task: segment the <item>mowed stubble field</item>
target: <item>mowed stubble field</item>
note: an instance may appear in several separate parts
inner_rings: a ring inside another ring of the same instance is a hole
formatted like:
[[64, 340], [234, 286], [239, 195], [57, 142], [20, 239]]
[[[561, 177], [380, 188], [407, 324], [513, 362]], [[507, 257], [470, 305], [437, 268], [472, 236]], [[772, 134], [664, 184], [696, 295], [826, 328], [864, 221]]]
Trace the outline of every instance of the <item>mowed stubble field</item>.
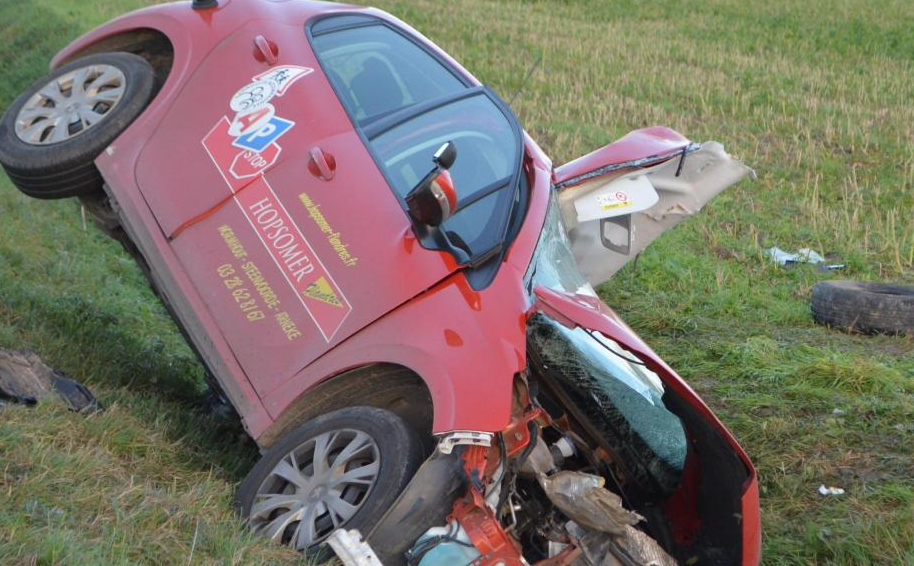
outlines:
[[[829, 276], [914, 283], [914, 4], [906, 1], [812, 0], [650, 2], [591, 0], [569, 1], [383, 0], [376, 2], [432, 38], [507, 99], [515, 92], [532, 61], [544, 59], [513, 106], [524, 125], [559, 164], [636, 128], [656, 124], [671, 125], [697, 141], [716, 139], [759, 172], [759, 179], [731, 188], [697, 217], [662, 238], [600, 290], [602, 296], [701, 393], [738, 437], [760, 470], [765, 564], [914, 564], [914, 342], [910, 338], [853, 336], [815, 326], [808, 315], [810, 287]], [[302, 558], [248, 536], [231, 514], [230, 494], [256, 455], [238, 426], [201, 412], [202, 370], [128, 256], [91, 226], [84, 228], [76, 202], [38, 202], [23, 196], [0, 174], [0, 347], [34, 349], [50, 363], [90, 384], [109, 409], [93, 418], [72, 414], [55, 404], [0, 410], [0, 564], [295, 564]], [[44, 70], [54, 52], [81, 33], [130, 9], [153, 3], [140, 0], [0, 0], [0, 110]], [[832, 276], [810, 268], [780, 269], [764, 259], [761, 250], [774, 244], [786, 249], [813, 247], [848, 267]], [[845, 487], [846, 495], [824, 499], [815, 492], [820, 483]]]

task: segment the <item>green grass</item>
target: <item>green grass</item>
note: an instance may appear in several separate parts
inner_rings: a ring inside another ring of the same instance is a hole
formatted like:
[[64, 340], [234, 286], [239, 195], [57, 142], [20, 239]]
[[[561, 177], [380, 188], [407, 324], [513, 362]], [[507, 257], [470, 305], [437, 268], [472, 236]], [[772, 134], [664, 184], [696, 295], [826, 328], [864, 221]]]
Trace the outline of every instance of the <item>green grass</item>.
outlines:
[[[526, 127], [558, 163], [589, 151], [636, 127], [665, 123], [700, 141], [715, 138], [759, 172], [758, 182], [738, 185], [714, 201], [702, 214], [665, 236], [599, 291], [702, 394], [748, 450], [759, 470], [763, 512], [764, 564], [914, 564], [914, 341], [905, 338], [853, 336], [815, 326], [808, 315], [809, 289], [830, 276], [914, 283], [914, 4], [901, 0], [874, 3], [861, 0], [651, 2], [591, 0], [460, 0], [443, 9], [437, 1], [382, 0], [376, 4], [418, 27], [508, 99], [516, 91], [529, 65], [541, 55], [544, 61], [513, 106]], [[294, 555], [250, 538], [231, 516], [230, 493], [255, 454], [238, 427], [198, 411], [202, 370], [127, 255], [91, 227], [85, 231], [76, 204], [27, 200], [3, 177], [0, 181], [0, 347], [32, 348], [52, 364], [90, 384], [109, 407], [104, 415], [79, 417], [53, 404], [0, 412], [0, 564], [289, 564], [302, 561]], [[0, 5], [0, 110], [44, 70], [51, 55], [74, 36], [144, 2], [140, 0], [33, 0]], [[829, 276], [809, 268], [781, 269], [764, 260], [762, 249], [774, 245], [787, 249], [810, 246], [849, 266], [845, 272]], [[847, 495], [824, 499], [815, 493], [821, 483], [845, 487]]]

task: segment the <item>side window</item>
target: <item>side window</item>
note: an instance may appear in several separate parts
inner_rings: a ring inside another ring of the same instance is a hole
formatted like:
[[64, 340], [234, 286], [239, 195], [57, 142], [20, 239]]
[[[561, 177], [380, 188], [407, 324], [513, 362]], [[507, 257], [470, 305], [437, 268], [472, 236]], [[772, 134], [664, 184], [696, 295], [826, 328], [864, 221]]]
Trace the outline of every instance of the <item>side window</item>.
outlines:
[[347, 29], [317, 35], [312, 41], [314, 49], [319, 54], [323, 67], [339, 91], [339, 95], [355, 119], [361, 123], [414, 104], [430, 100], [466, 88], [462, 82], [431, 56], [405, 37], [383, 25], [374, 25]]

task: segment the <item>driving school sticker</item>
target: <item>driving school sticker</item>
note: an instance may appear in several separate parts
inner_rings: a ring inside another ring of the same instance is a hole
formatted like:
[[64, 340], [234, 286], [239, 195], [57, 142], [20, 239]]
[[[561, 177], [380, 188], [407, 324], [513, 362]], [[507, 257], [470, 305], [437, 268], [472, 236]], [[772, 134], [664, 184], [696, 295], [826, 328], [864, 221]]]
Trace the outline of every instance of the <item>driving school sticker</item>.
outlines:
[[283, 276], [294, 291], [327, 342], [331, 340], [351, 311], [352, 307], [308, 241], [294, 222], [265, 178], [259, 178], [234, 196], [235, 200]]
[[228, 103], [233, 117], [224, 116], [204, 138], [203, 144], [234, 191], [238, 189], [237, 184], [231, 180], [242, 181], [242, 186], [277, 162], [282, 147], [276, 142], [295, 126], [294, 122], [276, 115], [276, 110], [271, 101], [286, 94], [294, 83], [313, 72], [312, 68], [292, 65], [276, 66], [253, 77], [250, 83], [237, 90]]
[[609, 193], [598, 195], [596, 199], [602, 210], [605, 211], [625, 207], [632, 206], [633, 202], [627, 193], [623, 191], [618, 190]]
[[277, 140], [295, 125], [293, 121], [278, 117], [271, 101], [284, 95], [295, 82], [314, 70], [306, 67], [281, 66], [253, 77], [252, 82], [238, 90], [230, 100], [229, 106], [235, 113], [234, 117], [223, 116], [201, 141], [234, 196], [233, 200], [241, 210], [278, 268], [325, 339], [329, 343], [352, 310], [351, 305], [298, 227], [293, 221], [262, 173], [276, 162], [282, 150]]

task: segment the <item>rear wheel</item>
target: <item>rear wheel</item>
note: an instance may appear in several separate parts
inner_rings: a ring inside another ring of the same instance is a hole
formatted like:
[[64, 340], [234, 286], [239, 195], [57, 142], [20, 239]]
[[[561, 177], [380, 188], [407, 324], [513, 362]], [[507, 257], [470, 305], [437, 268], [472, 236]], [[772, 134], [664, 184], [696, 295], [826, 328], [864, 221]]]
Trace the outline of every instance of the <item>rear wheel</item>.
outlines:
[[0, 120], [0, 163], [12, 181], [24, 193], [35, 198], [61, 198], [84, 195], [100, 189], [103, 181], [93, 161], [137, 118], [152, 99], [155, 81], [155, 71], [142, 57], [127, 53], [104, 53], [81, 58], [58, 69], [36, 82], [14, 101]]
[[386, 410], [370, 407], [352, 407], [328, 413], [304, 424], [287, 435], [267, 451], [242, 483], [236, 495], [236, 506], [254, 531], [298, 550], [306, 550], [323, 541], [337, 528], [358, 529], [365, 535], [390, 507], [409, 482], [422, 461], [422, 444], [418, 436], [401, 418]]

